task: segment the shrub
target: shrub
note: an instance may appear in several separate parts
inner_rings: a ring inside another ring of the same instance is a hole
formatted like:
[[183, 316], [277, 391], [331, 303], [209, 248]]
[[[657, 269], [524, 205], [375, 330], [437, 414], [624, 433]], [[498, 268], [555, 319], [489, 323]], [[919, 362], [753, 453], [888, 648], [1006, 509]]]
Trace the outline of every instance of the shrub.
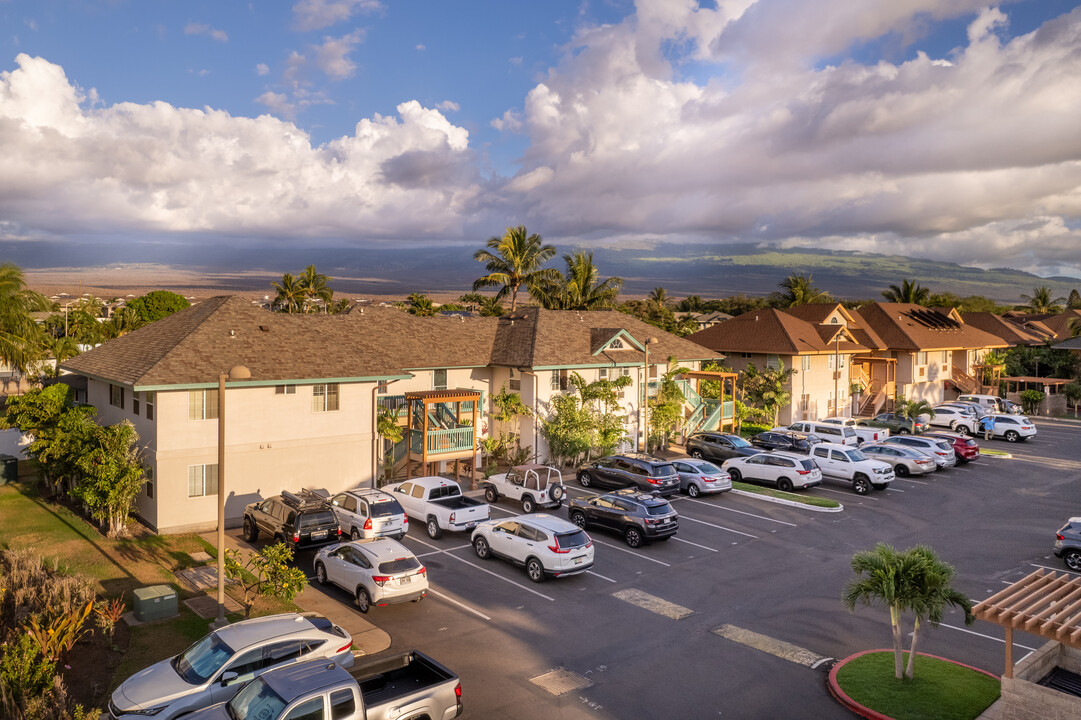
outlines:
[[9, 631], [25, 623], [29, 617], [46, 615], [68, 615], [77, 612], [93, 601], [95, 596], [94, 585], [85, 578], [63, 575], [54, 561], [52, 569], [46, 565], [46, 561], [29, 550], [13, 549], [0, 551], [0, 577], [4, 578], [6, 590], [0, 598], [0, 638]]
[[1021, 392], [1020, 398], [1023, 409], [1026, 414], [1037, 414], [1039, 407], [1045, 396], [1043, 392], [1033, 389], [1028, 389]]
[[41, 653], [37, 643], [28, 634], [22, 633], [14, 640], [0, 647], [0, 692], [16, 706], [23, 706], [28, 698], [39, 696], [52, 686], [55, 673], [55, 663]]

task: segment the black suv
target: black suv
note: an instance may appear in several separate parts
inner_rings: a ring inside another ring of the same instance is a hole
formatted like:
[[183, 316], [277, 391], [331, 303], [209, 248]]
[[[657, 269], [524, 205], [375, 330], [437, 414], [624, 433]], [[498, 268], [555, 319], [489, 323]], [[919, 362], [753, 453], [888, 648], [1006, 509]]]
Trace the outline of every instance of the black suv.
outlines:
[[666, 540], [677, 533], [678, 527], [678, 515], [668, 502], [656, 492], [642, 492], [632, 488], [631, 487], [587, 499], [573, 498], [569, 504], [569, 517], [574, 524], [584, 529], [592, 525], [621, 533], [629, 547], [636, 548], [652, 540]]
[[766, 450], [776, 450], [808, 455], [810, 454], [811, 446], [823, 441], [818, 436], [811, 434], [805, 434], [788, 431], [766, 431], [753, 436], [749, 441], [756, 447]]
[[687, 439], [685, 447], [688, 454], [692, 457], [719, 461], [723, 461], [733, 457], [751, 455], [762, 451], [752, 446], [748, 441], [738, 435], [724, 433], [704, 432], [694, 434]]
[[648, 492], [656, 491], [665, 496], [675, 494], [679, 489], [679, 478], [675, 467], [667, 460], [640, 453], [607, 456], [583, 465], [577, 472], [577, 479], [583, 487], [597, 486], [614, 488], [635, 487]]
[[340, 541], [340, 531], [336, 518], [327, 498], [313, 491], [305, 489], [296, 494], [286, 491], [277, 496], [246, 506], [243, 524], [245, 540], [255, 543], [261, 534], [266, 534], [277, 542], [283, 542], [294, 550], [310, 548]]
[[1067, 522], [1056, 534], [1056, 541], [1053, 547], [1054, 555], [1063, 559], [1066, 566], [1074, 572], [1081, 572], [1081, 517], [1072, 517]]

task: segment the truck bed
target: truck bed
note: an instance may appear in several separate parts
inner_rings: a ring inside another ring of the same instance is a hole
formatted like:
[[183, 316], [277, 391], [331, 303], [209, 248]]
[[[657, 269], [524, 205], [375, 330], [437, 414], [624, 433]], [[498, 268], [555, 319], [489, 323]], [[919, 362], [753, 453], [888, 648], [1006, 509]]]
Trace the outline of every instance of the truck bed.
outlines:
[[457, 675], [431, 658], [418, 651], [412, 651], [399, 655], [353, 666], [348, 672], [357, 681], [369, 713], [381, 705], [385, 705], [445, 682], [457, 682]]
[[430, 500], [429, 502], [451, 510], [458, 510], [477, 507], [485, 504], [473, 498], [463, 495]]

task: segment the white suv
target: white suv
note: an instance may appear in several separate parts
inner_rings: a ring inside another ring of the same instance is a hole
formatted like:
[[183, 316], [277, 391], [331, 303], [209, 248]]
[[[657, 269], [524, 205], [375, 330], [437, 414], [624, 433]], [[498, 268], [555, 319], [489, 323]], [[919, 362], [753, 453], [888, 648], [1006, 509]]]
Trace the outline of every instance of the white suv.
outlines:
[[796, 488], [808, 488], [822, 483], [822, 471], [809, 457], [781, 452], [763, 452], [754, 455], [731, 458], [722, 464], [722, 470], [728, 472], [732, 481], [737, 482], [744, 480], [752, 482], [762, 482], [773, 485], [783, 491], [790, 491]]
[[944, 427], [962, 434], [974, 435], [977, 423], [975, 412], [967, 412], [960, 406], [941, 405], [933, 408], [935, 414], [927, 420], [931, 426]]
[[472, 543], [478, 557], [482, 559], [498, 556], [524, 567], [529, 578], [535, 582], [542, 582], [547, 576], [560, 577], [582, 573], [592, 567], [594, 560], [593, 542], [587, 533], [575, 524], [546, 513], [538, 513], [507, 520], [488, 520], [477, 526], [472, 535]]
[[429, 585], [426, 569], [407, 547], [392, 539], [366, 540], [322, 548], [317, 554], [313, 564], [319, 584], [333, 583], [352, 594], [360, 612], [367, 613], [372, 605], [382, 606], [408, 602], [418, 602], [427, 595]]
[[354, 540], [389, 537], [399, 540], [405, 536], [408, 530], [408, 518], [398, 501], [387, 493], [375, 489], [358, 488], [334, 495], [331, 501], [332, 508], [342, 533], [347, 534]]
[[1003, 438], [1011, 443], [1037, 436], [1037, 430], [1033, 422], [1028, 418], [1022, 415], [993, 413], [981, 419], [981, 426], [977, 429], [980, 434], [985, 432], [985, 423], [991, 420], [994, 428], [992, 436], [996, 438]]

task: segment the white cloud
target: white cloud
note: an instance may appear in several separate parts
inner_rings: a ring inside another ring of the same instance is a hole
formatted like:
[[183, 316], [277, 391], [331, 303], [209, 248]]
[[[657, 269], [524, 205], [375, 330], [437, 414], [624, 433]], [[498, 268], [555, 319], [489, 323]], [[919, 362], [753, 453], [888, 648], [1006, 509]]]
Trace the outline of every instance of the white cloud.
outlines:
[[36, 19], [29, 18], [24, 21], [25, 25], [30, 29], [34, 31], [38, 31], [38, 25]]
[[[0, 144], [5, 160], [0, 165], [0, 218], [42, 234], [79, 232], [90, 226], [100, 232], [116, 231], [245, 234], [280, 237], [355, 237], [362, 232], [374, 237], [444, 237], [461, 233], [461, 225], [481, 194], [466, 130], [449, 123], [440, 112], [413, 101], [400, 104], [394, 117], [378, 116], [358, 122], [354, 134], [314, 148], [307, 134], [293, 124], [268, 115], [248, 119], [212, 109], [177, 108], [161, 101], [148, 104], [122, 103], [95, 109], [85, 107], [87, 99], [56, 64], [20, 53], [15, 70], [0, 73]], [[268, 91], [258, 101], [284, 112], [285, 97]]]
[[268, 75], [270, 71], [268, 66], [264, 63], [258, 63], [255, 68], [257, 75], [262, 76]]
[[523, 62], [523, 57], [512, 57], [508, 59], [508, 63], [516, 67], [521, 67]]
[[185, 26], [184, 31], [185, 35], [205, 35], [220, 42], [228, 42], [228, 36], [226, 32], [222, 30], [213, 28], [206, 24], [190, 23]]
[[448, 100], [439, 103], [434, 106], [438, 109], [449, 112], [457, 112], [460, 110], [460, 106], [458, 103]]
[[256, 102], [266, 107], [273, 112], [288, 117], [294, 117], [296, 110], [296, 106], [289, 102], [288, 96], [284, 94], [271, 91], [266, 91], [255, 99]]
[[299, 30], [304, 31], [321, 29], [348, 19], [356, 13], [370, 13], [382, 10], [382, 3], [377, 0], [301, 0], [293, 6], [295, 27]]
[[513, 110], [507, 110], [501, 117], [492, 119], [489, 124], [498, 131], [519, 131], [523, 126], [522, 118], [519, 113]]
[[348, 56], [363, 39], [365, 34], [359, 29], [344, 36], [336, 38], [326, 37], [321, 45], [313, 47], [316, 66], [329, 77], [336, 80], [341, 80], [352, 76], [356, 69], [356, 65]]
[[420, 51], [424, 51], [427, 49], [425, 45], [421, 43], [418, 43], [415, 47], [416, 50]]

